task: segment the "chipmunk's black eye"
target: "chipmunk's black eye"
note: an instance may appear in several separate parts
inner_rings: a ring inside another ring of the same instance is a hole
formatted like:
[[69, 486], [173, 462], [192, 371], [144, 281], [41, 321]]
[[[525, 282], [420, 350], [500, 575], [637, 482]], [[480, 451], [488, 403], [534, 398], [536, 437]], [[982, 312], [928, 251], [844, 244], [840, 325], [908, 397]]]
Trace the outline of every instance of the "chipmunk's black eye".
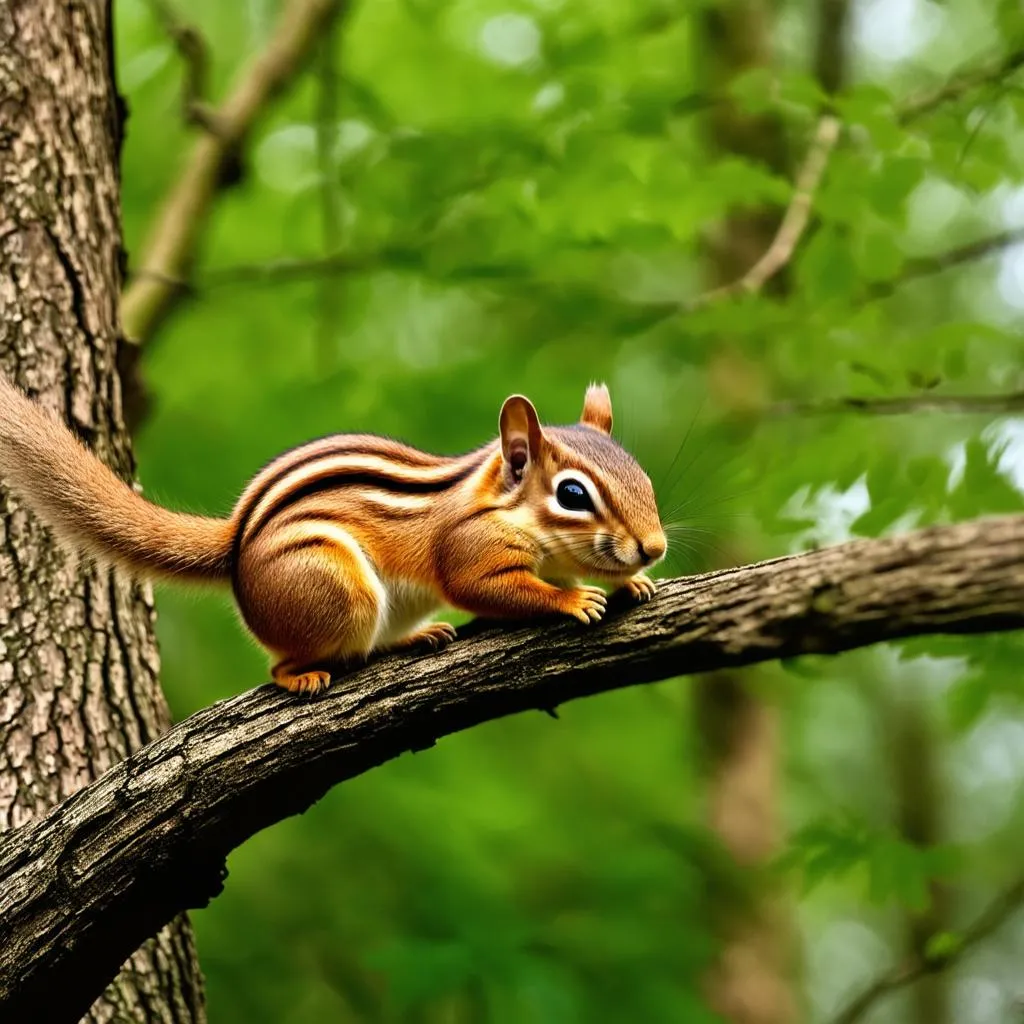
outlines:
[[577, 481], [572, 479], [565, 479], [557, 486], [556, 497], [560, 505], [564, 508], [575, 511], [594, 511], [594, 507], [590, 497], [585, 487]]

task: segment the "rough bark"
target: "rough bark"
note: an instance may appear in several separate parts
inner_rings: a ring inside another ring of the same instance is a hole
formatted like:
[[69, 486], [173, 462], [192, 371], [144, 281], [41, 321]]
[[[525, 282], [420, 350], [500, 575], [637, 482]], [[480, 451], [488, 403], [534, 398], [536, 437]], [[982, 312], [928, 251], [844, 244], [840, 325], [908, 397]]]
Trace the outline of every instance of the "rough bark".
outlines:
[[181, 723], [36, 822], [0, 837], [0, 1019], [71, 1021], [104, 985], [128, 951], [181, 910], [204, 903], [221, 889], [226, 854], [261, 828], [307, 807], [333, 785], [405, 752], [427, 748], [439, 737], [512, 712], [553, 708], [566, 700], [628, 685], [804, 654], [838, 652], [867, 644], [930, 632], [969, 633], [1024, 627], [1024, 515], [925, 530], [901, 537], [862, 542], [666, 583], [652, 602], [590, 628], [559, 622], [536, 628], [470, 628], [451, 649], [424, 658], [389, 656], [351, 675], [319, 700], [302, 699], [265, 687], [211, 706]]
[[[121, 420], [116, 372], [117, 305], [121, 276], [118, 152], [122, 117], [112, 79], [109, 5], [101, 0], [6, 0], [0, 12], [0, 367], [48, 406], [59, 410], [78, 434], [110, 465], [127, 477], [133, 464]], [[119, 574], [83, 569], [62, 554], [36, 520], [4, 493], [0, 496], [0, 830], [16, 829], [35, 819], [170, 727], [169, 715], [159, 685], [150, 595]], [[104, 994], [100, 983], [78, 1007], [91, 1021], [196, 1022], [204, 1020], [202, 990], [188, 921], [182, 916], [141, 947], [123, 946], [103, 981], [111, 981], [121, 963], [131, 957]], [[3, 1020], [50, 1021], [46, 1015], [4, 1014]], [[27, 962], [33, 950], [20, 946], [19, 955]]]

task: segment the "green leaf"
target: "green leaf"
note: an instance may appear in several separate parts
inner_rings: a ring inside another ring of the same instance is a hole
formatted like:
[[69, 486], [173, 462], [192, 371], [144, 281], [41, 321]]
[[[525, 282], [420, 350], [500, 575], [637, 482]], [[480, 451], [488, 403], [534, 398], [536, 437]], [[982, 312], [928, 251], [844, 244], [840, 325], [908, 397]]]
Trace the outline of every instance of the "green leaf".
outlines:
[[960, 680], [950, 689], [946, 699], [948, 716], [951, 726], [959, 732], [967, 731], [980, 719], [988, 704], [991, 694], [990, 688], [985, 684], [984, 680], [976, 676], [969, 676]]
[[772, 98], [776, 88], [775, 74], [772, 69], [763, 66], [755, 67], [736, 77], [729, 83], [728, 93], [746, 113], [756, 115], [770, 110], [773, 104]]
[[826, 226], [811, 239], [797, 265], [797, 282], [800, 289], [805, 292], [809, 302], [826, 302], [849, 298], [855, 291], [858, 284], [857, 268], [847, 239], [831, 227]]
[[851, 524], [851, 531], [864, 536], [878, 536], [893, 522], [907, 511], [905, 496], [901, 488], [903, 469], [897, 453], [887, 453], [871, 464], [866, 477], [866, 484], [871, 503], [869, 508]]
[[889, 838], [872, 845], [869, 860], [870, 896], [874, 902], [882, 904], [894, 899], [911, 910], [920, 912], [927, 908], [929, 901], [928, 883], [929, 878], [925, 862], [917, 848], [897, 838]]
[[862, 277], [870, 281], [888, 280], [896, 276], [902, 268], [905, 259], [903, 251], [892, 231], [882, 226], [875, 229], [866, 231], [860, 236], [856, 249], [857, 267]]
[[904, 137], [895, 118], [891, 93], [876, 83], [864, 82], [836, 98], [835, 105], [842, 118], [849, 124], [861, 126], [869, 132], [873, 144], [882, 151], [894, 151], [902, 145]]
[[963, 345], [951, 345], [944, 350], [943, 357], [943, 373], [948, 379], [956, 381], [961, 379], [967, 374], [967, 356]]
[[780, 658], [779, 665], [784, 671], [800, 678], [816, 680], [820, 679], [822, 674], [820, 665], [816, 665], [813, 659], [805, 657]]
[[961, 933], [947, 931], [934, 934], [926, 942], [924, 952], [925, 959], [930, 962], [940, 962], [945, 961], [959, 952], [963, 943], [963, 937]]
[[786, 71], [778, 76], [778, 93], [781, 101], [812, 111], [817, 111], [827, 102], [828, 98], [815, 77], [806, 73], [791, 71]]
[[999, 468], [1000, 451], [990, 450], [989, 444], [979, 438], [973, 438], [965, 446], [965, 465], [962, 479], [949, 496], [949, 508], [957, 518], [968, 518], [985, 513], [1015, 512], [1024, 507], [1024, 499]]
[[901, 220], [907, 201], [923, 179], [927, 169], [925, 161], [913, 158], [892, 157], [883, 161], [879, 168], [866, 182], [866, 196], [875, 213], [887, 222]]

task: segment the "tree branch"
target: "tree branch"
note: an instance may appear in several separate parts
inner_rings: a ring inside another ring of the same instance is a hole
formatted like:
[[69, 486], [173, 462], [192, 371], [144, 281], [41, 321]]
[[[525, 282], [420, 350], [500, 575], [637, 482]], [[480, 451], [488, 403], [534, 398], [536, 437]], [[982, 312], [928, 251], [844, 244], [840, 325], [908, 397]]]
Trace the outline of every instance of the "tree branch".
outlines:
[[755, 264], [738, 279], [721, 287], [714, 288], [680, 305], [678, 313], [692, 312], [738, 295], [758, 292], [789, 263], [809, 222], [814, 194], [822, 179], [831, 153], [841, 133], [841, 122], [831, 114], [820, 119], [807, 155], [797, 174], [794, 194], [784, 214], [778, 229], [769, 246]]
[[1024, 227], [1017, 227], [995, 233], [931, 256], [921, 257], [907, 261], [900, 273], [888, 280], [874, 282], [866, 289], [866, 298], [871, 299], [885, 298], [899, 287], [918, 279], [938, 274], [967, 263], [983, 259], [1013, 246], [1024, 243]]
[[961, 98], [967, 93], [981, 87], [1000, 83], [1024, 66], [1024, 46], [1018, 46], [999, 59], [981, 67], [968, 70], [947, 81], [937, 88], [920, 94], [901, 106], [897, 113], [898, 123], [906, 125], [930, 113], [938, 107]]
[[290, 0], [283, 11], [265, 51], [256, 57], [223, 104], [209, 116], [216, 129], [198, 139], [180, 178], [172, 189], [144, 247], [141, 264], [121, 298], [121, 322], [126, 338], [138, 344], [146, 342], [185, 291], [180, 283], [188, 280], [213, 198], [229, 181], [231, 168], [236, 165], [239, 149], [251, 128], [270, 103], [298, 74], [327, 27], [347, 4], [347, 0]]
[[226, 854], [254, 833], [287, 816], [301, 812], [336, 784], [408, 751], [429, 748], [437, 738], [494, 718], [634, 684], [806, 654], [825, 654], [925, 633], [973, 633], [1024, 627], [1024, 515], [932, 528], [898, 537], [858, 542], [754, 565], [665, 582], [654, 601], [588, 630], [561, 621], [538, 629], [469, 626], [451, 649], [425, 658], [387, 656], [346, 677], [321, 700], [302, 700], [267, 686], [216, 704], [189, 718], [38, 820], [0, 837], [0, 1020], [76, 1021], [135, 947], [181, 909], [203, 905], [221, 889]]
[[148, 0], [148, 4], [155, 18], [174, 43], [184, 65], [182, 92], [182, 113], [186, 123], [196, 124], [210, 131], [216, 131], [216, 125], [205, 102], [207, 75], [209, 60], [208, 48], [205, 40], [197, 28], [181, 19], [166, 0]]
[[855, 1024], [882, 998], [931, 974], [942, 971], [956, 963], [972, 948], [991, 936], [1024, 902], [1024, 879], [1019, 879], [1003, 893], [996, 897], [968, 929], [959, 936], [951, 936], [951, 942], [948, 949], [941, 948], [910, 963], [895, 967], [877, 978], [859, 994], [833, 1019], [832, 1024]]
[[824, 416], [853, 412], [869, 415], [885, 416], [932, 412], [951, 414], [984, 415], [1007, 415], [1024, 412], [1024, 391], [1004, 394], [980, 395], [958, 395], [925, 393], [906, 396], [880, 397], [860, 397], [850, 396], [802, 401], [784, 401], [773, 404], [767, 411], [770, 417], [795, 416]]
[[[422, 249], [409, 245], [389, 245], [380, 249], [361, 252], [340, 252], [325, 256], [285, 258], [262, 263], [238, 264], [214, 268], [206, 272], [194, 290], [199, 293], [215, 288], [238, 285], [282, 283], [315, 279], [327, 276], [370, 273], [388, 270], [406, 270], [431, 274]], [[488, 281], [529, 277], [529, 268], [522, 264], [481, 263], [456, 267], [449, 272], [432, 275], [445, 279]], [[185, 281], [173, 282], [180, 289], [191, 290]]]

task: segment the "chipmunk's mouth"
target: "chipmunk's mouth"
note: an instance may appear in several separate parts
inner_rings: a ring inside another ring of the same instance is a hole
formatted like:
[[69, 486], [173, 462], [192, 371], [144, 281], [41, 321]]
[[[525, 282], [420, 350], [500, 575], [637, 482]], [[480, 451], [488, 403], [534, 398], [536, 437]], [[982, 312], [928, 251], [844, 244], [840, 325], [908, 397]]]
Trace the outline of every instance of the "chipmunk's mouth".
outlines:
[[639, 564], [635, 559], [627, 559], [622, 556], [618, 550], [619, 542], [613, 535], [607, 534], [602, 538], [599, 549], [600, 554], [611, 563], [621, 570], [630, 569]]
[[599, 575], [614, 579], [619, 579], [633, 575], [645, 564], [635, 555], [631, 558], [623, 557], [620, 548], [620, 539], [611, 534], [601, 534], [594, 537], [592, 551], [586, 561], [586, 569]]
[[631, 572], [631, 568], [619, 558], [614, 549], [615, 538], [604, 534], [581, 536], [577, 534], [560, 534], [548, 537], [548, 542], [544, 544], [544, 560], [555, 569], [560, 568], [570, 574], [620, 577]]

